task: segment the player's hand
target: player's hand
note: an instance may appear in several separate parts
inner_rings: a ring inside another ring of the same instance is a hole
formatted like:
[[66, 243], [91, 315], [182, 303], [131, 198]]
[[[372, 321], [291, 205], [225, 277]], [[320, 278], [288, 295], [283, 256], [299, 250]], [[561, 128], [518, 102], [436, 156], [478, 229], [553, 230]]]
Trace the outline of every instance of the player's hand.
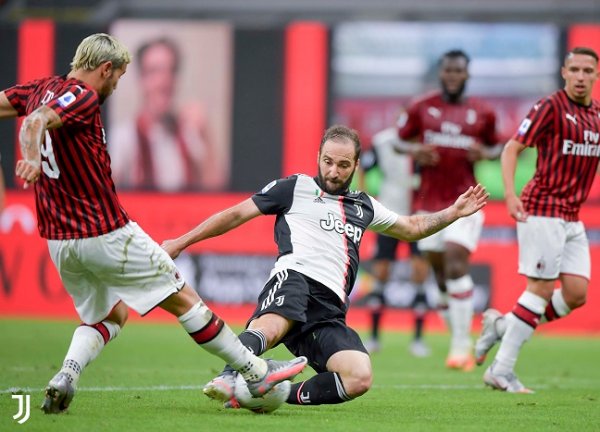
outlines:
[[514, 219], [518, 222], [524, 222], [527, 220], [528, 214], [525, 210], [522, 202], [516, 195], [506, 196], [506, 203], [509, 214]]
[[24, 182], [23, 188], [26, 189], [28, 188], [30, 184], [37, 182], [41, 174], [40, 162], [29, 161], [27, 160], [19, 160], [16, 165], [15, 173], [17, 177], [22, 179]]
[[475, 187], [471, 186], [467, 191], [458, 197], [454, 205], [458, 217], [465, 217], [475, 213], [476, 212], [486, 205], [489, 194], [481, 184], [477, 184]]
[[422, 145], [415, 145], [412, 154], [412, 156], [416, 162], [423, 166], [434, 166], [438, 164], [440, 159], [439, 153], [437, 151], [436, 147], [428, 144], [424, 144]]
[[161, 246], [169, 255], [172, 259], [176, 259], [180, 254], [182, 252], [183, 248], [179, 247], [178, 244], [176, 240], [166, 240], [162, 242]]

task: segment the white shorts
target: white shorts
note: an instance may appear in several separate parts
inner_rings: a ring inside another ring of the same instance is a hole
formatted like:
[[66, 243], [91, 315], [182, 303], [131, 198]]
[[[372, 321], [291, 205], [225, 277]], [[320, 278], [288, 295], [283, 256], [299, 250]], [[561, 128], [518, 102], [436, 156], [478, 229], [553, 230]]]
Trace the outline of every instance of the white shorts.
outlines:
[[470, 216], [459, 219], [442, 230], [417, 242], [417, 245], [420, 251], [443, 252], [446, 250], [446, 243], [454, 243], [463, 246], [472, 253], [477, 247], [482, 230], [485, 215], [481, 210]]
[[182, 289], [184, 281], [170, 256], [133, 221], [123, 227], [107, 234], [96, 237], [66, 240], [47, 240], [51, 257], [59, 272], [63, 284], [73, 300], [78, 313], [82, 321], [87, 324], [95, 324], [105, 319], [115, 305], [121, 300], [127, 305], [143, 316], [172, 294]]
[[517, 222], [517, 232], [519, 248], [519, 273], [533, 278], [555, 280], [561, 273], [581, 276], [589, 280], [591, 276], [591, 262], [588, 239], [582, 222], [568, 222], [558, 218], [529, 216], [526, 222]]

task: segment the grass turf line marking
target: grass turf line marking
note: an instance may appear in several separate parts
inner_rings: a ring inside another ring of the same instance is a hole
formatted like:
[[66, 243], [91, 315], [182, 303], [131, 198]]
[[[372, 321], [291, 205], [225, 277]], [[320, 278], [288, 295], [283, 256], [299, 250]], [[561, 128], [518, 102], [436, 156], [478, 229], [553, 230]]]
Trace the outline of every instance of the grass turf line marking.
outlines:
[[[104, 387], [82, 387], [77, 389], [77, 392], [117, 392], [140, 391], [175, 391], [200, 390], [205, 386], [195, 385], [183, 385], [179, 386], [161, 385], [156, 386], [143, 386], [121, 387], [112, 386]], [[373, 385], [373, 388], [391, 388], [405, 390], [440, 390], [444, 391], [449, 390], [478, 390], [485, 389], [484, 383], [476, 385], [457, 385], [435, 384], [418, 384], [412, 385], [408, 384], [388, 385]], [[26, 388], [16, 387], [12, 387], [7, 389], [0, 389], [0, 394], [16, 394], [42, 392], [44, 388], [24, 387]], [[535, 389], [545, 389], [549, 386], [541, 385], [536, 385]], [[565, 389], [570, 387], [561, 387]]]

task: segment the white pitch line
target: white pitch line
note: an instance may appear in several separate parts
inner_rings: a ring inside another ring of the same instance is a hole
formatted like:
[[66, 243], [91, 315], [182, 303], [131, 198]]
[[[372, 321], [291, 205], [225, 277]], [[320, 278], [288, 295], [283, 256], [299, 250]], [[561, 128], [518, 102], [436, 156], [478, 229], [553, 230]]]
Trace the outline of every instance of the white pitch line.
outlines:
[[[196, 385], [184, 385], [180, 386], [158, 385], [159, 386], [119, 387], [115, 386], [103, 387], [81, 387], [76, 390], [79, 392], [119, 392], [142, 391], [174, 391], [201, 390], [204, 386]], [[444, 391], [463, 390], [478, 390], [485, 389], [484, 384], [474, 385], [461, 385], [439, 384], [399, 384], [395, 385], [374, 385], [373, 388], [391, 388], [403, 390], [440, 390]], [[24, 387], [26, 388], [15, 387], [0, 390], [0, 394], [25, 393], [33, 393], [42, 392], [43, 388]], [[535, 389], [544, 389], [549, 387], [544, 385], [536, 385]]]

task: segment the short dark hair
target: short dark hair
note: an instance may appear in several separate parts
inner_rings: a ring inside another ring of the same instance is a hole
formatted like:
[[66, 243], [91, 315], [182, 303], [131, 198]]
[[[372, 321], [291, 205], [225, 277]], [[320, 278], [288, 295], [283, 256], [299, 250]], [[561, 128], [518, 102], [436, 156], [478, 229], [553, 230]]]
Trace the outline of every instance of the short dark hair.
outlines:
[[595, 59], [596, 63], [599, 61], [599, 57], [597, 53], [591, 48], [585, 47], [575, 47], [569, 51], [565, 57], [565, 61], [571, 57], [573, 55], [579, 54], [580, 55], [587, 55], [592, 57]]
[[137, 49], [135, 57], [136, 63], [140, 71], [142, 70], [142, 60], [147, 50], [155, 46], [161, 45], [166, 47], [173, 54], [174, 60], [174, 72], [177, 72], [179, 70], [180, 60], [180, 54], [178, 46], [172, 40], [165, 37], [159, 37], [161, 38], [152, 39], [145, 42]]
[[441, 66], [444, 60], [448, 58], [448, 59], [463, 58], [465, 59], [467, 65], [468, 65], [470, 61], [470, 57], [462, 50], [458, 49], [454, 49], [446, 52], [442, 54], [438, 61], [438, 66]]
[[355, 162], [359, 159], [361, 151], [361, 145], [359, 136], [357, 131], [348, 127], [341, 125], [333, 125], [326, 130], [320, 144], [319, 150], [319, 154], [320, 154], [325, 143], [330, 140], [337, 141], [347, 140], [351, 141], [354, 146], [355, 152]]

